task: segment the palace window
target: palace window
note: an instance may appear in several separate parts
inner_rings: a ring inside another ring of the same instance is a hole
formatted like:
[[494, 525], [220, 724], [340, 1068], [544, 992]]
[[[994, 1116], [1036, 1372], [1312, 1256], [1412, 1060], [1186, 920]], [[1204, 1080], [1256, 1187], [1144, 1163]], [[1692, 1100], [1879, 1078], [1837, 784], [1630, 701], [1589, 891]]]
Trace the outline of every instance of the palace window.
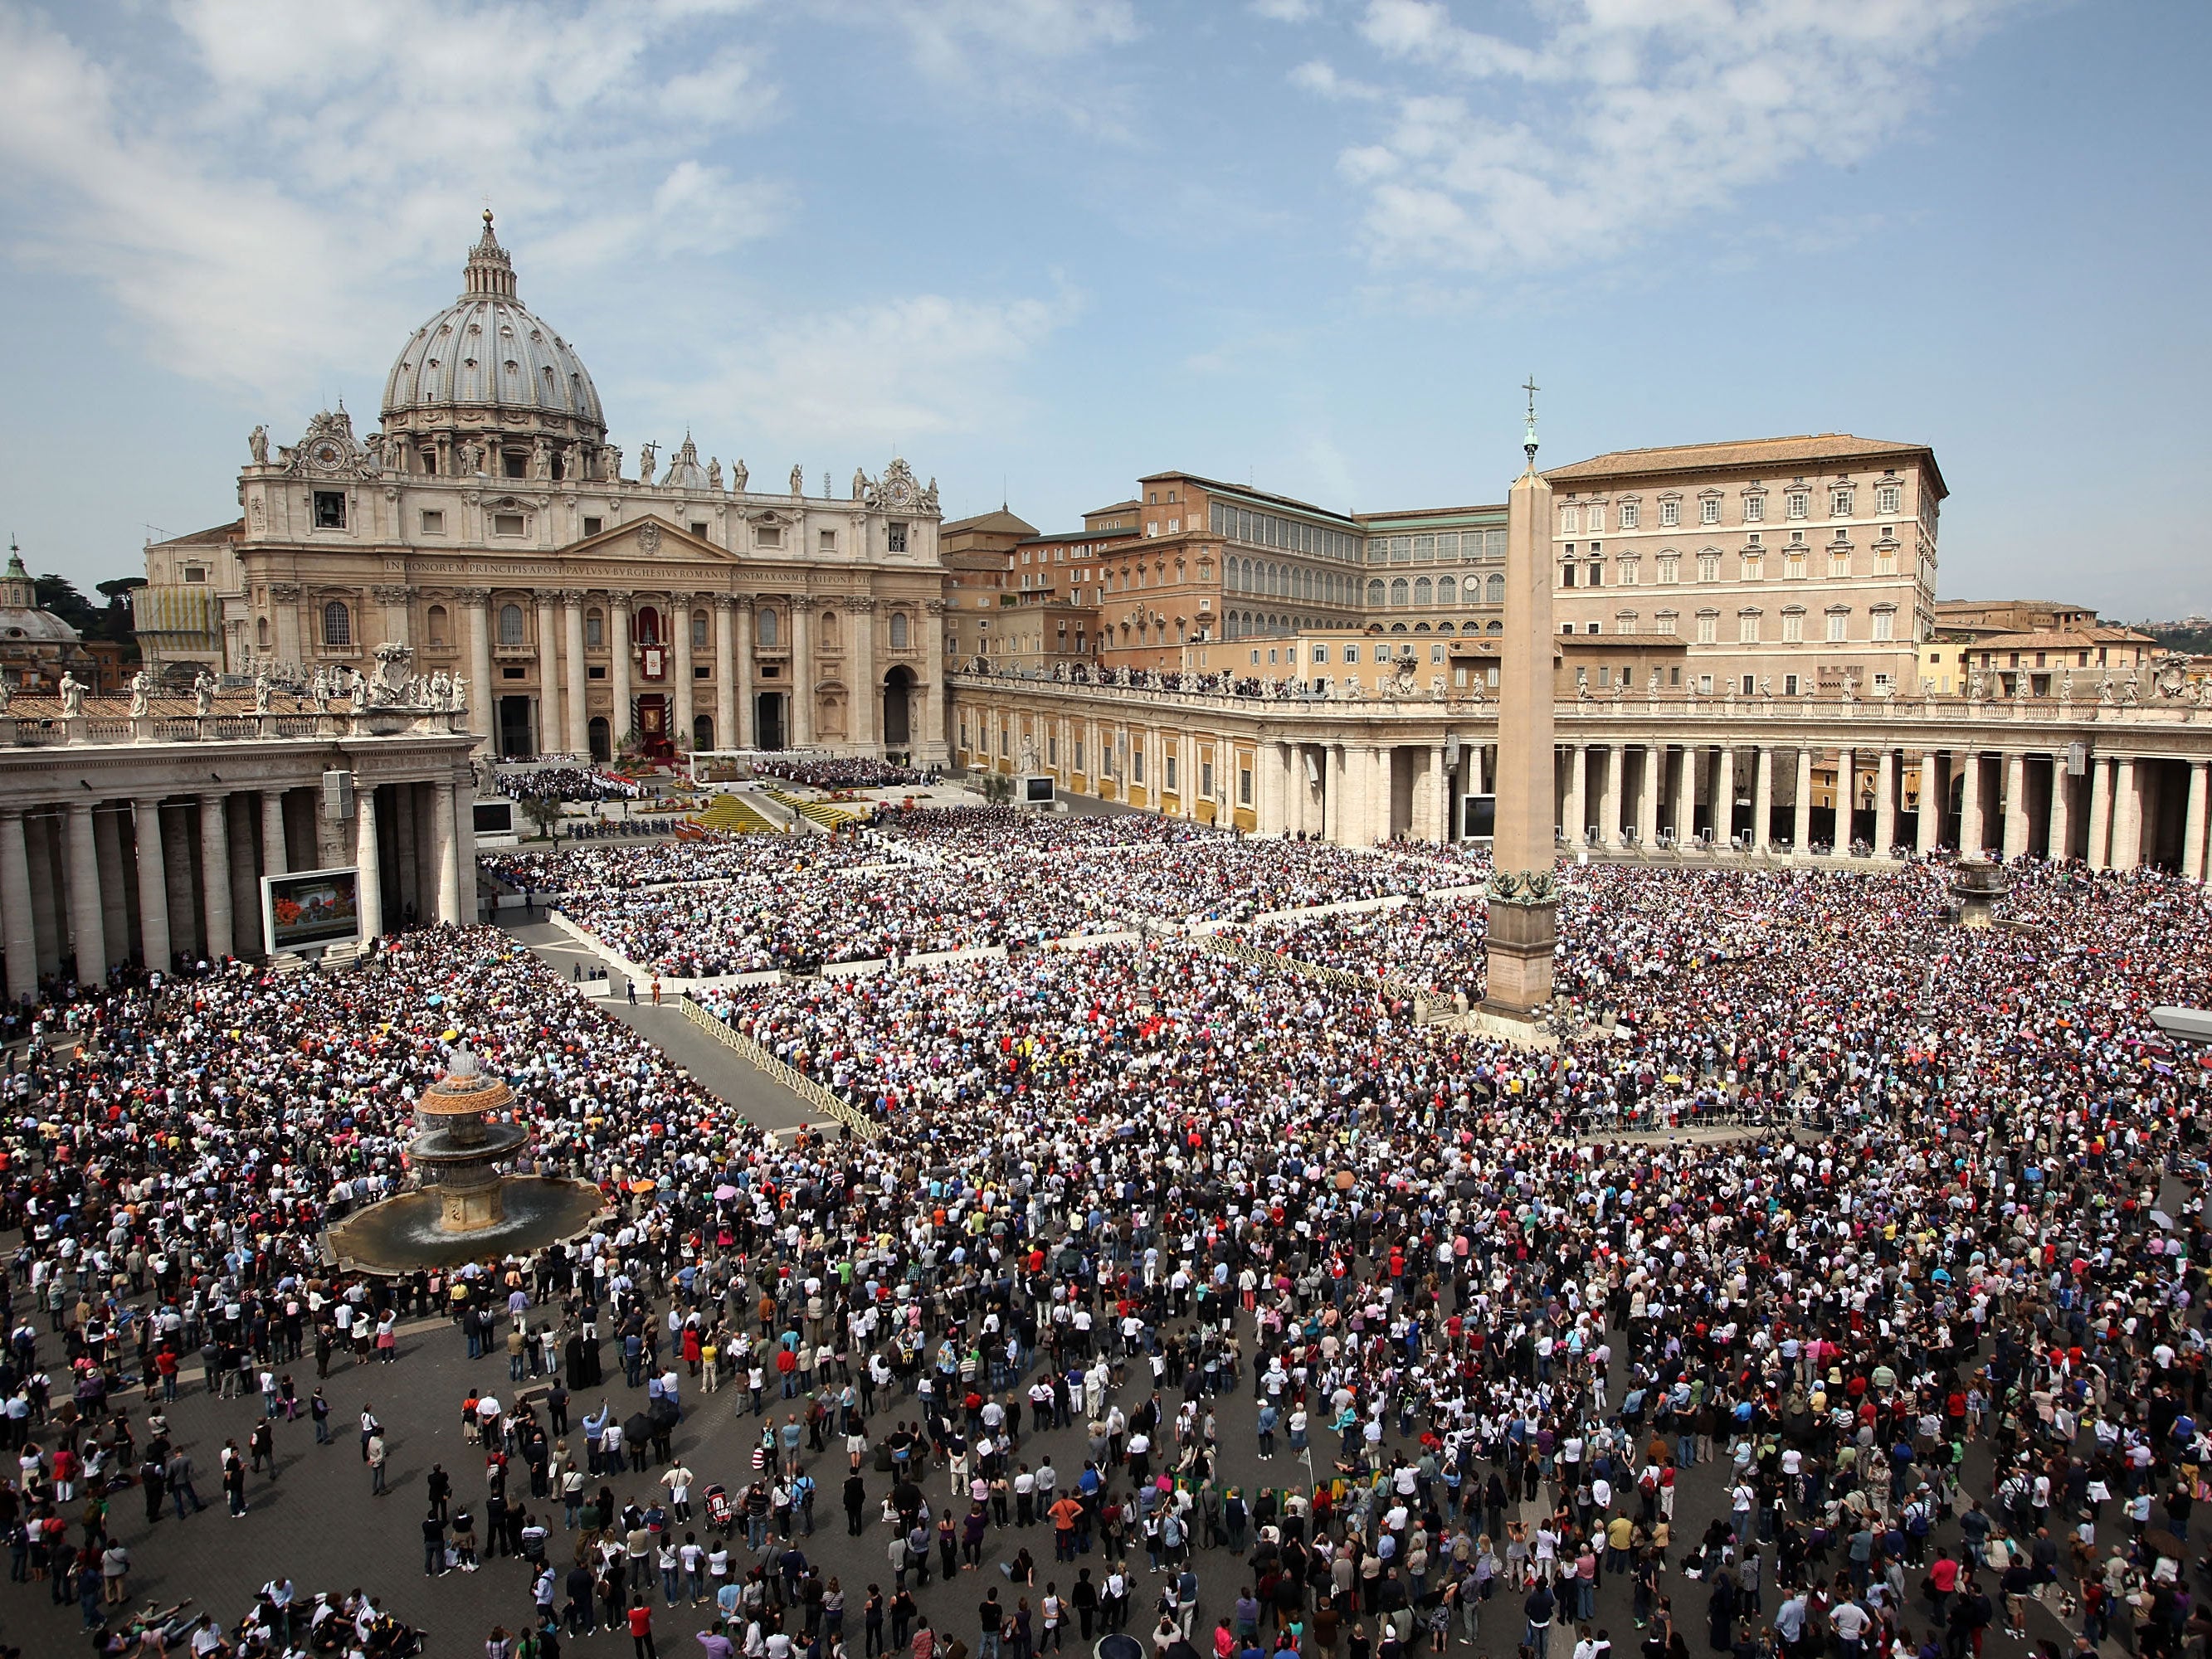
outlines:
[[1764, 522], [1764, 495], [1750, 495], [1742, 499], [1742, 519], [1747, 524]]
[[1807, 516], [1808, 507], [1808, 493], [1802, 490], [1793, 490], [1788, 494], [1786, 500], [1787, 517], [1791, 520], [1802, 520]]
[[1450, 576], [1444, 576], [1438, 579], [1436, 588], [1436, 601], [1439, 605], [1449, 606], [1456, 604], [1456, 588], [1455, 579]]
[[1700, 612], [1696, 618], [1696, 642], [1702, 644], [1711, 644], [1717, 641], [1717, 612], [1707, 611]]
[[525, 516], [519, 513], [501, 513], [493, 514], [492, 528], [494, 535], [520, 537], [525, 533]]
[[1719, 501], [1716, 498], [1708, 497], [1701, 500], [1699, 505], [1699, 520], [1701, 524], [1714, 525], [1719, 522]]
[[1671, 552], [1660, 554], [1657, 562], [1657, 580], [1661, 585], [1673, 585], [1679, 581], [1680, 555]]
[[660, 641], [660, 618], [656, 608], [644, 605], [636, 611], [633, 625], [633, 632], [635, 642], [641, 645], [658, 645]]
[[1698, 560], [1698, 580], [1702, 582], [1717, 581], [1719, 578], [1719, 554], [1711, 550], [1699, 553]]
[[1625, 501], [1618, 505], [1617, 517], [1619, 528], [1626, 531], [1638, 529], [1639, 519], [1639, 507], [1638, 503], [1632, 501]]
[[774, 610], [765, 609], [759, 611], [757, 620], [757, 643], [764, 647], [775, 647], [778, 643], [778, 615]]
[[1848, 610], [1832, 610], [1826, 614], [1826, 639], [1828, 642], [1844, 642], [1847, 637]]
[[909, 643], [909, 620], [904, 612], [894, 612], [890, 618], [888, 634], [890, 647], [893, 649], [907, 649]]
[[709, 618], [705, 611], [695, 611], [692, 615], [690, 623], [691, 645], [696, 649], [705, 648], [708, 643]]
[[519, 646], [525, 643], [526, 620], [522, 607], [514, 602], [501, 605], [498, 623], [498, 642], [503, 646]]
[[599, 535], [602, 532], [604, 521], [600, 516], [593, 515], [585, 515], [582, 520], [582, 534], [586, 538]]
[[1831, 490], [1831, 516], [1840, 518], [1851, 516], [1853, 506], [1853, 491], [1846, 487]]
[[1680, 525], [1680, 502], [1676, 500], [1665, 500], [1661, 502], [1661, 523], [1663, 527], [1672, 527]]
[[325, 605], [322, 611], [324, 644], [330, 647], [349, 647], [352, 643], [349, 610], [343, 601], [332, 600]]
[[596, 608], [586, 611], [585, 621], [586, 643], [588, 647], [599, 648], [605, 646], [605, 614]]
[[1782, 617], [1782, 639], [1784, 643], [1798, 643], [1803, 641], [1803, 612], [1800, 608], [1784, 611]]
[[1486, 579], [1485, 587], [1486, 602], [1490, 604], [1503, 605], [1505, 595], [1505, 583], [1502, 574], [1493, 574]]
[[1895, 613], [1893, 610], [1881, 607], [1871, 613], [1872, 639], [1877, 641], [1893, 641]]
[[1876, 513], [1883, 514], [1896, 514], [1901, 511], [1901, 487], [1895, 484], [1885, 484], [1876, 487]]
[[1739, 613], [1739, 643], [1758, 643], [1760, 636], [1760, 613], [1755, 611], [1747, 611]]

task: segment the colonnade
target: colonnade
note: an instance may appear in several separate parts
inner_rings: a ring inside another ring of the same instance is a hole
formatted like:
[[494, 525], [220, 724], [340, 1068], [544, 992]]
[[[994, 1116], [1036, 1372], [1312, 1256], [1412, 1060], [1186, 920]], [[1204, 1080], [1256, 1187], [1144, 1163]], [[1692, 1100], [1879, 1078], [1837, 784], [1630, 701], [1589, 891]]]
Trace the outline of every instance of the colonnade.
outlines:
[[[1662, 710], [1594, 720], [1569, 707], [1558, 718], [1555, 821], [1564, 846], [1620, 854], [1694, 842], [1793, 858], [1924, 855], [1939, 848], [2082, 859], [2093, 868], [2125, 870], [2152, 863], [2207, 878], [2212, 731], [2166, 709], [2014, 731], [1984, 715], [1943, 719], [1941, 707], [1883, 720], [1845, 707], [1788, 721], [1717, 710], [1687, 720]], [[1274, 835], [1304, 835], [1356, 846], [1392, 838], [1457, 840], [1467, 828], [1459, 803], [1486, 793], [1495, 707], [1408, 700], [1383, 710], [1115, 687], [1020, 686], [991, 676], [955, 676], [957, 763], [1054, 772], [1064, 788]]]
[[[322, 756], [303, 755], [307, 783], [268, 779], [225, 786], [222, 763], [251, 744], [176, 745], [192, 760], [127, 780], [91, 767], [64, 775], [46, 768], [43, 799], [27, 767], [0, 769], [0, 935], [9, 1000], [37, 1000], [43, 975], [94, 983], [126, 962], [167, 969], [178, 960], [265, 956], [260, 893], [262, 877], [351, 865], [359, 867], [363, 933], [372, 936], [415, 922], [476, 921], [472, 781], [447, 761], [435, 775], [377, 782], [373, 773], [357, 776], [349, 817], [331, 817], [321, 776]], [[208, 782], [185, 785], [177, 775], [188, 769]], [[60, 793], [70, 782], [79, 786], [75, 799]]]

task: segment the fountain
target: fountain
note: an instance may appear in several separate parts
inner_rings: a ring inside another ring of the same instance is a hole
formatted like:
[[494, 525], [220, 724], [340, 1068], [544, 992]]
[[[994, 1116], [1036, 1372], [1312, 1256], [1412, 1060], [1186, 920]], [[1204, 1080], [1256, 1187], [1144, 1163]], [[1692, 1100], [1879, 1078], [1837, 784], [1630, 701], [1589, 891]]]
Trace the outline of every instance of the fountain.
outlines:
[[1985, 859], [1966, 858], [1957, 863], [1949, 891], [1958, 908], [1959, 926], [1970, 929], [1987, 929], [1992, 926], [1995, 905], [2012, 890], [2014, 880], [2004, 866]]
[[407, 1149], [423, 1184], [346, 1217], [326, 1230], [326, 1249], [342, 1265], [371, 1273], [398, 1273], [430, 1267], [449, 1266], [495, 1253], [525, 1252], [575, 1236], [608, 1206], [598, 1187], [578, 1180], [501, 1175], [496, 1165], [520, 1151], [530, 1133], [521, 1124], [486, 1120], [514, 1099], [507, 1084], [484, 1073], [474, 1051], [463, 1047], [453, 1053], [446, 1073], [416, 1103], [417, 1133]]

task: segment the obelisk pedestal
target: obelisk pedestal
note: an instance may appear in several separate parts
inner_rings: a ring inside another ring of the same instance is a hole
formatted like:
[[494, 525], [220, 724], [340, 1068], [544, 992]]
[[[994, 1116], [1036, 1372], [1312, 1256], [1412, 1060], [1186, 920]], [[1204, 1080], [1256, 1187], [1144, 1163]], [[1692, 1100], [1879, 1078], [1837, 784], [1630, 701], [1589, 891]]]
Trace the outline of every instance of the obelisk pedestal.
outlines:
[[1547, 545], [1553, 491], [1534, 465], [1536, 442], [1531, 381], [1526, 469], [1509, 491], [1506, 581], [1500, 656], [1493, 873], [1488, 890], [1487, 974], [1484, 1012], [1524, 1023], [1552, 997], [1556, 931], [1555, 845], [1556, 792], [1553, 726], [1553, 581]]

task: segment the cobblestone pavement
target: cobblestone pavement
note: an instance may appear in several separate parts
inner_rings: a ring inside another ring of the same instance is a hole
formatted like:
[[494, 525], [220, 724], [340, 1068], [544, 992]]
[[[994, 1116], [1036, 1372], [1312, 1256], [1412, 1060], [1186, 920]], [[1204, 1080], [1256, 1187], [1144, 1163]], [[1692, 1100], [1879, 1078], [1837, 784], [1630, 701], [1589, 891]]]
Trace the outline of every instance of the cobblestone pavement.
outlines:
[[[474, 1655], [494, 1622], [514, 1629], [531, 1615], [528, 1573], [515, 1559], [487, 1559], [478, 1573], [424, 1577], [419, 1531], [428, 1473], [439, 1463], [453, 1477], [457, 1498], [482, 1516], [482, 1453], [460, 1434], [459, 1406], [471, 1384], [500, 1393], [509, 1386], [504, 1354], [471, 1362], [456, 1328], [433, 1321], [404, 1330], [396, 1364], [357, 1366], [339, 1359], [323, 1386], [332, 1405], [333, 1443], [317, 1446], [307, 1419], [278, 1426], [278, 1474], [250, 1479], [246, 1516], [228, 1517], [214, 1472], [226, 1437], [243, 1443], [259, 1415], [258, 1401], [213, 1398], [195, 1381], [170, 1412], [173, 1430], [194, 1456], [205, 1510], [148, 1524], [137, 1491], [118, 1493], [112, 1509], [133, 1558], [131, 1605], [191, 1597], [228, 1625], [271, 1576], [288, 1573], [301, 1595], [363, 1587], [402, 1618], [432, 1632], [432, 1654]], [[821, 1489], [815, 1534], [799, 1542], [848, 1593], [848, 1635], [858, 1649], [866, 1586], [890, 1583], [886, 1553], [892, 1533], [876, 1517], [890, 1478], [867, 1470], [870, 1499], [863, 1535], [848, 1537], [840, 1498], [846, 1457], [836, 1445], [806, 1463]], [[1024, 1546], [1039, 1562], [1031, 1606], [1050, 1578], [1066, 1589], [1075, 1574], [1054, 1564], [1049, 1526], [992, 1531], [984, 1568], [916, 1592], [933, 1625], [975, 1645], [977, 1604], [994, 1585], [1010, 1606], [1020, 1590], [996, 1569]], [[674, 1447], [705, 1485], [720, 1481], [738, 1493], [751, 1477], [750, 1451], [760, 1432], [742, 1390], [689, 1395]], [[72, 1651], [82, 1638], [77, 1609], [52, 1606], [44, 1584], [10, 1584], [0, 1596], [0, 1638], [36, 1655]], [[1224, 1480], [1246, 1491], [1297, 1481], [1304, 1470], [1284, 1451], [1265, 1462], [1256, 1456], [1249, 1381], [1244, 1393], [1217, 1401]], [[1725, 1462], [1705, 1462], [1686, 1473], [1677, 1504], [1675, 1561], [1725, 1504]], [[1199, 1553], [1200, 1638], [1228, 1611], [1243, 1582], [1237, 1558], [1218, 1548]], [[1034, 1466], [1048, 1455], [1072, 1485], [1086, 1452], [1081, 1427], [1024, 1437], [1018, 1456]], [[373, 1496], [355, 1425], [365, 1402], [386, 1425], [391, 1451], [387, 1496]], [[1477, 1651], [1511, 1655], [1522, 1632], [1518, 1598], [1503, 1594], [1484, 1610]], [[665, 1607], [656, 1595], [655, 1626], [663, 1655], [690, 1652], [689, 1636], [712, 1623], [712, 1607]], [[1636, 1643], [1625, 1577], [1601, 1586], [1596, 1623], [1609, 1629], [1622, 1659]], [[1674, 1572], [1667, 1580], [1693, 1651], [1703, 1652], [1704, 1589]], [[1130, 1627], [1140, 1636], [1152, 1627], [1152, 1605], [1167, 1580], [1146, 1575], [1140, 1548]], [[530, 1505], [554, 1527], [550, 1558], [565, 1571], [576, 1537], [560, 1529], [558, 1503]], [[605, 1631], [564, 1644], [568, 1652], [631, 1655], [629, 1639]], [[611, 1481], [617, 1499], [655, 1494], [657, 1472]], [[622, 1388], [617, 1369], [605, 1394], [625, 1416], [644, 1395]], [[951, 1497], [947, 1476], [933, 1474], [924, 1488], [934, 1508]], [[894, 1400], [870, 1425], [880, 1435], [904, 1415]], [[312, 1357], [292, 1370], [303, 1397], [314, 1384]], [[740, 1569], [751, 1562], [740, 1529], [732, 1559]], [[1117, 1395], [1127, 1409], [1142, 1397], [1133, 1383]], [[1103, 1580], [1106, 1560], [1096, 1552], [1084, 1561]], [[1563, 1625], [1553, 1649], [1563, 1658], [1572, 1636]], [[596, 1400], [580, 1397], [570, 1407], [576, 1423]], [[1330, 1437], [1315, 1448], [1326, 1474]], [[1770, 1585], [1765, 1601], [1769, 1617], [1778, 1600]]]

